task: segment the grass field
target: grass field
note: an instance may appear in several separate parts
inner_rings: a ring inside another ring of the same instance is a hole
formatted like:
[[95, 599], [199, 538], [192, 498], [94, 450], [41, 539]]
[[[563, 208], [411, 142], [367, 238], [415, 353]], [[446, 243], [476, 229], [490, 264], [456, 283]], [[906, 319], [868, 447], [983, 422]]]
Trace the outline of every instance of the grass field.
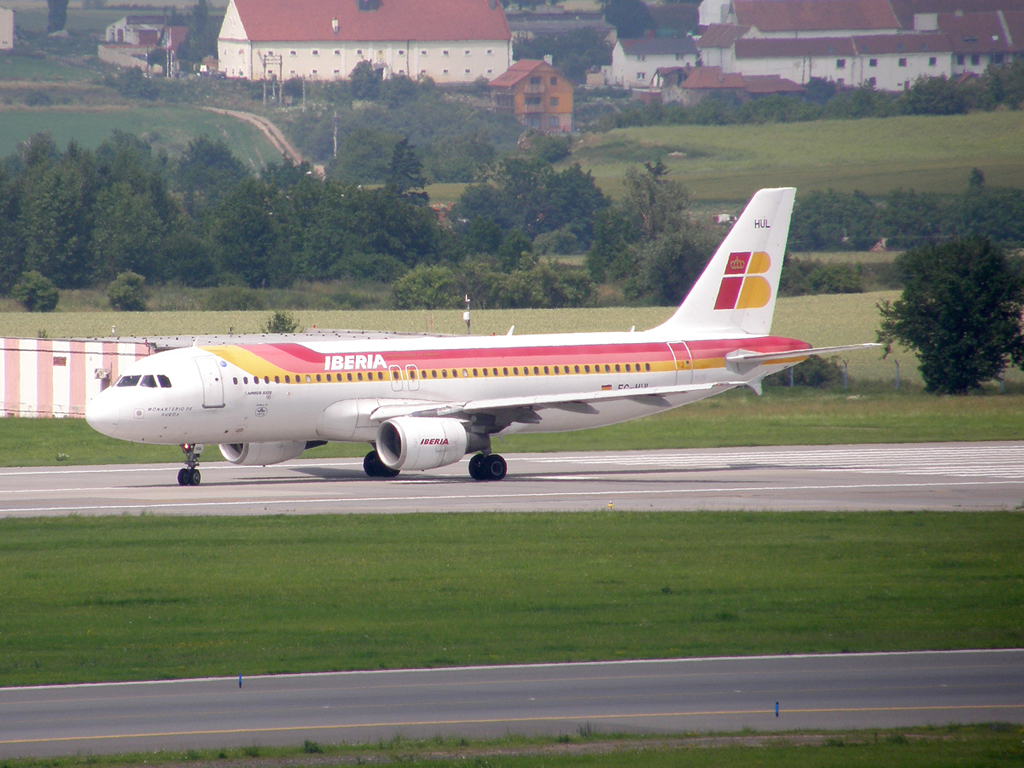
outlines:
[[1024, 644], [1024, 519], [1020, 513], [736, 514], [447, 514], [231, 518], [120, 517], [0, 520], [0, 685], [479, 664], [745, 654], [1007, 647]]
[[[969, 170], [980, 167], [991, 185], [1016, 186], [1024, 176], [1024, 111], [983, 113], [943, 117], [913, 117], [760, 125], [712, 126], [668, 126], [623, 129], [587, 136], [568, 162], [579, 162], [594, 174], [603, 190], [614, 197], [620, 193], [622, 175], [628, 166], [660, 159], [671, 169], [672, 178], [683, 182], [698, 199], [745, 202], [760, 187], [795, 186], [801, 191], [830, 188], [849, 193], [856, 189], [878, 196], [897, 188], [913, 188], [921, 192], [954, 192], [966, 190]], [[686, 157], [669, 157], [672, 152], [684, 152]]]
[[83, 146], [93, 149], [107, 139], [115, 128], [149, 139], [155, 151], [162, 149], [176, 157], [193, 138], [205, 134], [214, 139], [223, 139], [235, 155], [250, 167], [258, 169], [268, 162], [280, 162], [280, 155], [257, 129], [237, 119], [187, 107], [159, 106], [145, 106], [134, 104], [129, 107], [65, 108], [0, 109], [0, 158], [14, 152], [19, 144], [38, 132], [49, 131], [59, 147], [63, 148], [73, 139]]
[[497, 740], [475, 741], [438, 735], [430, 739], [395, 738], [370, 744], [331, 744], [309, 741], [294, 747], [249, 746], [240, 748], [197, 749], [114, 755], [81, 754], [59, 758], [4, 759], [6, 768], [74, 768], [78, 766], [201, 765], [264, 766], [268, 763], [292, 766], [352, 765], [399, 766], [417, 768], [527, 768], [535, 766], [546, 768], [731, 768], [756, 765], [760, 768], [863, 768], [925, 768], [970, 766], [976, 768], [1018, 766], [1024, 754], [1019, 726], [1002, 723], [862, 731], [787, 732], [779, 734], [706, 734], [651, 736], [605, 734], [588, 723], [554, 737], [528, 738], [511, 733]]
[[100, 80], [99, 75], [84, 68], [69, 66], [53, 60], [11, 55], [0, 55], [0, 84], [6, 81], [51, 82], [68, 82], [73, 83]]

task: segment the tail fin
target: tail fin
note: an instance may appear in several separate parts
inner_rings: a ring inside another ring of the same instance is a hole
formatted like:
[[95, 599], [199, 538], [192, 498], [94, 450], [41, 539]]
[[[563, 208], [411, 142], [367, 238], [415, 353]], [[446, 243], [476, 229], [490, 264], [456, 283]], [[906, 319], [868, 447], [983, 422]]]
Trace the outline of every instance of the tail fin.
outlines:
[[654, 331], [671, 332], [675, 335], [682, 331], [745, 333], [752, 335], [762, 335], [770, 332], [796, 188], [761, 189], [753, 197], [675, 314]]

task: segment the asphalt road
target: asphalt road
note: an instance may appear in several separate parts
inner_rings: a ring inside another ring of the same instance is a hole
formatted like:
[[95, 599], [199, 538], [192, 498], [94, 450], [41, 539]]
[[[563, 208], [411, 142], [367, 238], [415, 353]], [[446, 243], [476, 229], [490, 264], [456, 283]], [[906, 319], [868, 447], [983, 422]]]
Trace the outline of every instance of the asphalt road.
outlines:
[[1024, 722], [1024, 650], [733, 658], [348, 673], [246, 678], [228, 678], [188, 681], [8, 689], [0, 689], [0, 757], [238, 746], [376, 741], [395, 737], [426, 738], [437, 736], [497, 737], [507, 734], [575, 734], [587, 726], [599, 732], [674, 733], [710, 731], [877, 728], [986, 722]]
[[934, 510], [967, 511], [1016, 509], [1024, 505], [1024, 442], [843, 446], [820, 446], [508, 455], [509, 475], [501, 482], [476, 482], [469, 479], [465, 462], [431, 471], [405, 473], [391, 480], [367, 479], [358, 460], [300, 460], [267, 467], [235, 467], [222, 462], [202, 464], [203, 485], [183, 488], [176, 484], [177, 465], [134, 465], [0, 469], [0, 517], [112, 514], [147, 511], [163, 514], [194, 515], [512, 511], [571, 511], [613, 508], [620, 510]]

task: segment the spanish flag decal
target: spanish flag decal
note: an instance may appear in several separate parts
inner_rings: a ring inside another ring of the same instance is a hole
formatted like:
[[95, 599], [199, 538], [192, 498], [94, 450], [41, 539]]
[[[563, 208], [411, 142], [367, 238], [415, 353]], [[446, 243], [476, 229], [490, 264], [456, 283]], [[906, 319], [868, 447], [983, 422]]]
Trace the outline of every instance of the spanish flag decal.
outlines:
[[741, 252], [730, 254], [714, 308], [718, 310], [755, 309], [766, 306], [771, 298], [771, 285], [762, 275], [770, 269], [771, 261], [769, 255], [763, 252]]

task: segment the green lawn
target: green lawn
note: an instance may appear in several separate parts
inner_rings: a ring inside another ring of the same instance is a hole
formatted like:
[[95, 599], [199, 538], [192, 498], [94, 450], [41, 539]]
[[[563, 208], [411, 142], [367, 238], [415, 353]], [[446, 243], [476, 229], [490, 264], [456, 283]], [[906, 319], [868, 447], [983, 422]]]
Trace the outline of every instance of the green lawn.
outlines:
[[50, 59], [38, 58], [9, 54], [0, 56], [0, 86], [6, 81], [24, 81], [53, 83], [58, 82], [86, 82], [100, 79], [98, 74], [84, 68], [69, 66]]
[[[953, 192], [966, 190], [969, 171], [978, 166], [992, 185], [1018, 186], [1024, 175], [1024, 111], [937, 117], [902, 117], [762, 125], [702, 126], [667, 126], [622, 129], [587, 136], [568, 162], [579, 162], [594, 174], [604, 191], [616, 197], [621, 191], [622, 176], [627, 166], [660, 159], [670, 168], [673, 178], [683, 182], [698, 199], [745, 202], [760, 187], [795, 186], [802, 191], [830, 188], [846, 192], [857, 190], [879, 196], [897, 188], [913, 188], [921, 192]], [[686, 156], [668, 156], [679, 151]]]
[[754, 513], [610, 513], [180, 518], [158, 516], [0, 520], [0, 686], [31, 684], [408, 667], [744, 654], [1010, 647], [1024, 644], [1024, 519], [1021, 514], [860, 513], [852, 514]]
[[88, 148], [94, 148], [107, 139], [115, 128], [149, 139], [155, 151], [164, 150], [176, 157], [193, 138], [205, 134], [214, 139], [223, 139], [235, 155], [251, 168], [258, 169], [268, 162], [280, 162], [280, 155], [256, 128], [240, 120], [188, 107], [133, 105], [124, 107], [112, 106], [92, 108], [66, 107], [0, 110], [0, 158], [13, 153], [19, 144], [38, 132], [49, 131], [59, 147], [65, 147], [71, 139]]

